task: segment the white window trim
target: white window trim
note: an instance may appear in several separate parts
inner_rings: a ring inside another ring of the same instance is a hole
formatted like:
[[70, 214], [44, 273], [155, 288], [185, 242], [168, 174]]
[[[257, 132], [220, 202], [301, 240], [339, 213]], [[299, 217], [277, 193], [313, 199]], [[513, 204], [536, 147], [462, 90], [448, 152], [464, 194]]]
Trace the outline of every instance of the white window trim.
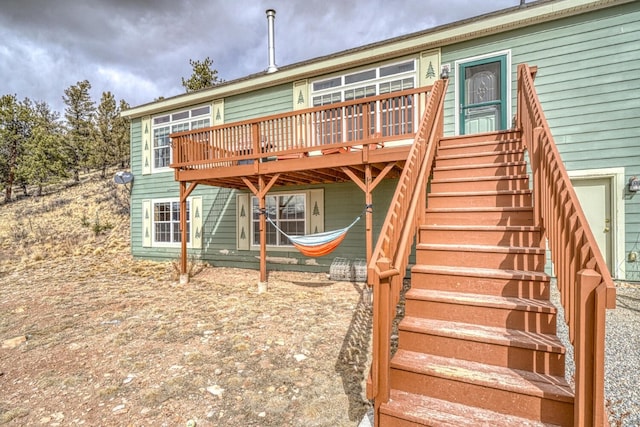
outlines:
[[[151, 229], [151, 247], [164, 248], [181, 248], [181, 242], [160, 242], [156, 241], [155, 216], [155, 204], [160, 203], [170, 203], [177, 202], [179, 205], [179, 198], [161, 198], [157, 199], [150, 199], [151, 207], [151, 216], [150, 223]], [[187, 248], [192, 248], [192, 244], [193, 240], [191, 237], [191, 233], [193, 233], [193, 230], [190, 230], [190, 237], [187, 243]], [[190, 207], [192, 206], [192, 198], [190, 197], [186, 199]], [[191, 218], [187, 218], [188, 223], [192, 223]], [[190, 209], [190, 217], [193, 215]]]
[[615, 218], [615, 227], [612, 227], [614, 231], [612, 234], [612, 262], [614, 271], [610, 272], [615, 279], [626, 280], [625, 226], [625, 190], [626, 186], [625, 177], [625, 167], [617, 167], [615, 168], [606, 168], [583, 170], [577, 170], [567, 171], [568, 175], [572, 180], [606, 178], [610, 179], [611, 185], [611, 207], [613, 215]]
[[[156, 149], [154, 145], [155, 143], [155, 130], [162, 128], [169, 127], [169, 134], [173, 133], [173, 126], [181, 124], [188, 123], [190, 131], [192, 128], [192, 123], [199, 120], [205, 119], [209, 119], [209, 126], [211, 126], [213, 122], [213, 106], [210, 104], [203, 104], [192, 106], [186, 109], [182, 109], [155, 115], [150, 118], [151, 130], [150, 144], [151, 156], [151, 173], [160, 173], [173, 171], [170, 166], [156, 167], [155, 154]], [[204, 107], [209, 107], [209, 112], [196, 116], [192, 117], [191, 112]], [[171, 117], [169, 121], [158, 125], [154, 124], [154, 120], [159, 117], [167, 116]], [[173, 115], [179, 114], [185, 112], [189, 112], [188, 117], [173, 121], [172, 119]], [[169, 142], [169, 165], [172, 160], [172, 154], [171, 145]]]
[[[512, 119], [512, 56], [510, 48], [509, 50], [505, 50], [472, 57], [454, 61], [454, 75], [450, 76], [450, 82], [453, 78], [455, 98], [454, 107], [454, 135], [460, 135], [460, 89], [457, 83], [459, 80], [457, 75], [460, 65], [470, 62], [502, 56], [506, 56], [506, 70], [507, 76], [505, 76], [506, 80], [506, 100], [507, 120]], [[511, 128], [507, 122], [506, 129]]]

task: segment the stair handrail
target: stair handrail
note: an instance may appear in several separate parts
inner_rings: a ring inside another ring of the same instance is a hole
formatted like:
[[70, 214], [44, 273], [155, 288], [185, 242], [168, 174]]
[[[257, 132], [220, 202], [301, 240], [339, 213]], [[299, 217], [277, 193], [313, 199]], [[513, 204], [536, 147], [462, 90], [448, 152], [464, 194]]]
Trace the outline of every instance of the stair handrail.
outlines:
[[448, 80], [438, 80], [433, 86], [417, 132], [380, 233], [377, 243], [367, 268], [367, 283], [373, 290], [372, 364], [367, 384], [367, 395], [369, 399], [375, 399], [375, 410], [377, 415], [379, 406], [389, 400], [390, 387], [389, 380], [390, 372], [391, 344], [390, 337], [404, 277], [413, 240], [426, 209], [427, 182], [431, 172], [438, 140], [443, 134], [443, 107], [445, 94], [448, 86]]
[[615, 308], [616, 289], [609, 271], [584, 214], [554, 140], [533, 83], [538, 68], [521, 63], [518, 67], [518, 92], [516, 124], [522, 131], [522, 140], [528, 151], [533, 175], [534, 203], [534, 221], [548, 241], [565, 318], [569, 331], [569, 338], [574, 347], [575, 379], [574, 426], [598, 426], [609, 425], [605, 408], [604, 384], [605, 318], [607, 309]]

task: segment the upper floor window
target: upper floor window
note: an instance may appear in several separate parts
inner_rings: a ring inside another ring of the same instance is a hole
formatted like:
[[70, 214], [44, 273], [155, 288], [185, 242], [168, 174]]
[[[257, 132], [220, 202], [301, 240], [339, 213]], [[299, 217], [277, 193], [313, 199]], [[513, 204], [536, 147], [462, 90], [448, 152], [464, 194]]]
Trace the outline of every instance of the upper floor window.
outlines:
[[171, 162], [171, 148], [169, 135], [172, 133], [197, 129], [210, 126], [211, 122], [210, 113], [210, 106], [207, 105], [153, 117], [152, 127], [153, 131], [153, 169], [156, 170], [168, 168]]
[[331, 78], [317, 81], [312, 84], [312, 91], [311, 98], [314, 107], [398, 91], [410, 89], [415, 87], [416, 69], [415, 59], [401, 62]]
[[[404, 61], [318, 81], [313, 83], [311, 96], [313, 108], [345, 101], [349, 101], [416, 88], [416, 63], [414, 59]], [[416, 125], [412, 97], [405, 98], [392, 98], [388, 100], [380, 100], [370, 106], [369, 127], [367, 131], [370, 135], [379, 132], [383, 137], [410, 134]], [[325, 110], [317, 118], [317, 141], [325, 144], [362, 139], [365, 132], [364, 114], [360, 106], [349, 106], [343, 109]]]

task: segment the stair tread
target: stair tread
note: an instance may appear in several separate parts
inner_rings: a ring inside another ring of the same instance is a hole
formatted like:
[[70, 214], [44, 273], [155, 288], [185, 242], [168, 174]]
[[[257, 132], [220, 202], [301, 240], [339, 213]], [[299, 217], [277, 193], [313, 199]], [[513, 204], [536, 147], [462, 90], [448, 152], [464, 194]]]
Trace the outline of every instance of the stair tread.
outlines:
[[574, 399], [574, 393], [564, 377], [550, 375], [462, 360], [398, 349], [391, 361], [392, 368], [478, 385], [562, 402], [573, 403]]
[[425, 273], [446, 274], [460, 276], [488, 277], [509, 279], [530, 280], [549, 282], [551, 278], [547, 273], [527, 270], [518, 270], [496, 269], [455, 266], [449, 266], [431, 265], [417, 264], [412, 267], [412, 272]]
[[433, 224], [425, 224], [420, 226], [421, 229], [427, 230], [450, 231], [512, 231], [535, 232], [540, 231], [540, 228], [535, 226], [519, 225], [459, 225], [445, 224], [441, 225]]
[[474, 407], [399, 390], [391, 389], [389, 402], [382, 404], [380, 409], [381, 413], [412, 421], [418, 424], [444, 427], [489, 425], [498, 427], [503, 426], [542, 427], [557, 427], [556, 425], [496, 412], [485, 409]]
[[426, 212], [467, 212], [507, 212], [530, 211], [534, 210], [532, 206], [501, 207], [490, 207], [474, 206], [472, 207], [459, 207], [427, 208]]
[[454, 196], [458, 197], [461, 196], [484, 195], [496, 195], [531, 194], [533, 190], [527, 189], [523, 189], [519, 190], [492, 190], [470, 191], [444, 192], [431, 192], [428, 197], [449, 197]]
[[514, 254], [520, 254], [524, 253], [533, 254], [544, 254], [546, 250], [544, 248], [534, 247], [501, 246], [497, 245], [486, 245], [464, 244], [420, 243], [416, 245], [416, 249], [427, 250], [453, 251], [466, 252], [494, 252]]
[[438, 160], [463, 159], [464, 158], [474, 158], [483, 156], [498, 155], [520, 154], [524, 153], [525, 149], [515, 149], [513, 150], [493, 150], [478, 152], [471, 153], [451, 154], [443, 154], [439, 153], [437, 159]]
[[[474, 177], [472, 181], [489, 181], [496, 180], [500, 181], [507, 180], [512, 180], [529, 179], [529, 175], [515, 175], [493, 176], [489, 175], [489, 176]], [[469, 177], [460, 177], [458, 178], [442, 178], [434, 179], [430, 182], [435, 183], [446, 183], [465, 182], [469, 182]]]
[[559, 354], [565, 354], [565, 349], [560, 340], [555, 335], [538, 333], [492, 326], [488, 326], [443, 320], [429, 319], [412, 316], [407, 316], [399, 323], [399, 330], [453, 338], [469, 341], [516, 347]]
[[449, 170], [470, 169], [482, 168], [493, 167], [498, 167], [519, 166], [526, 165], [526, 163], [523, 159], [523, 161], [499, 162], [478, 164], [450, 165], [452, 166], [437, 166], [437, 163], [434, 168], [434, 172], [441, 171]]
[[444, 136], [439, 140], [443, 141], [447, 141], [456, 140], [460, 141], [469, 140], [475, 140], [479, 138], [486, 138], [486, 141], [503, 141], [497, 138], [505, 135], [510, 138], [520, 139], [519, 134], [520, 136], [521, 130], [519, 129], [507, 129], [505, 130], [499, 130], [489, 131], [462, 135]]
[[501, 144], [507, 144], [516, 142], [520, 141], [520, 138], [509, 138], [511, 139], [499, 140], [493, 140], [479, 141], [468, 143], [464, 143], [451, 145], [439, 146], [439, 150], [455, 149], [471, 147], [490, 145]]
[[[479, 141], [471, 142], [461, 142], [460, 144], [450, 145], [445, 145], [446, 148], [453, 147], [466, 147], [475, 145], [479, 145], [501, 143], [505, 143], [516, 142], [522, 139], [515, 136], [507, 139], [489, 139]], [[445, 136], [439, 139], [441, 142], [454, 141], [463, 141], [467, 135], [458, 135], [456, 136]], [[476, 133], [473, 137], [474, 136], [478, 136]], [[439, 148], [444, 148], [443, 146]]]
[[479, 294], [475, 293], [469, 293], [413, 288], [406, 292], [407, 301], [410, 299], [439, 302], [444, 302], [452, 304], [498, 308], [509, 310], [513, 310], [554, 314], [558, 312], [556, 308], [549, 300], [543, 300], [526, 298]]

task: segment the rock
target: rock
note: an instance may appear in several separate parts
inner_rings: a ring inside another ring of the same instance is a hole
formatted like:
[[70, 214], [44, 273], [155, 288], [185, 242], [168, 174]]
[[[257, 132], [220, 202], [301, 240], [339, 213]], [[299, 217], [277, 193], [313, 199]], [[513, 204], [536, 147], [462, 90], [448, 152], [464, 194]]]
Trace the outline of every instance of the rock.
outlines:
[[306, 355], [302, 354], [296, 354], [295, 356], [294, 354], [294, 359], [298, 362], [300, 362], [306, 359], [307, 357]]
[[196, 427], [196, 421], [194, 420], [188, 420], [186, 424], [186, 427]]
[[123, 404], [119, 404], [121, 405], [118, 405], [113, 408], [112, 407], [112, 412], [116, 413], [123, 412], [125, 409], [125, 405]]
[[266, 412], [260, 412], [258, 415], [258, 417], [262, 417], [262, 418], [266, 417]]
[[27, 337], [24, 335], [22, 335], [3, 341], [2, 348], [8, 349], [12, 349], [17, 347], [21, 344], [27, 341]]
[[216, 368], [214, 372], [215, 375], [221, 375], [222, 373], [222, 369], [218, 368]]
[[218, 397], [221, 398], [224, 391], [224, 389], [217, 385], [213, 385], [206, 388], [207, 391], [213, 395]]

